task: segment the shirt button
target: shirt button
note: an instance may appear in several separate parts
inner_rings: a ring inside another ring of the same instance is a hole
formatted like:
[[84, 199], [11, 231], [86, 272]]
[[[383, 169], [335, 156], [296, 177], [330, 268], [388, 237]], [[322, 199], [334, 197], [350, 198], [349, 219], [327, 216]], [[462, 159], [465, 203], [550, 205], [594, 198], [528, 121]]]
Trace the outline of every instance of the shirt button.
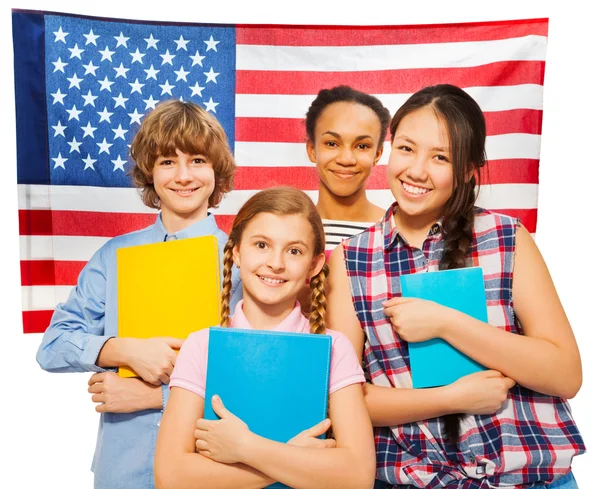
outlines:
[[157, 423], [158, 428], [159, 426], [160, 428], [161, 423], [159, 420]]
[[436, 234], [440, 231], [440, 226], [438, 224], [434, 224], [431, 230], [432, 230], [433, 233]]
[[476, 461], [474, 456], [470, 456], [469, 459], [470, 463], [472, 464], [476, 463], [474, 462]]

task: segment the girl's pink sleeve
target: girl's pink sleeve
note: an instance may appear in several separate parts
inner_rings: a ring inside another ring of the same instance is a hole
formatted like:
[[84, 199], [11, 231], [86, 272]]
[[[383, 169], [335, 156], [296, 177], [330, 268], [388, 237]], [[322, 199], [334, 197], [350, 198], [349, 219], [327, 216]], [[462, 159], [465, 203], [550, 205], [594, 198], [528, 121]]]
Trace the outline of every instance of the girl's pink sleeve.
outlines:
[[206, 389], [206, 379], [208, 352], [208, 347], [209, 329], [204, 329], [193, 333], [185, 340], [177, 357], [176, 363], [170, 379], [169, 387], [180, 387], [190, 391], [204, 398]]
[[327, 332], [332, 338], [332, 351], [330, 371], [330, 384], [329, 395], [342, 388], [355, 383], [365, 383], [365, 378], [363, 370], [357, 358], [355, 349], [349, 339], [342, 333], [338, 331], [327, 330]]

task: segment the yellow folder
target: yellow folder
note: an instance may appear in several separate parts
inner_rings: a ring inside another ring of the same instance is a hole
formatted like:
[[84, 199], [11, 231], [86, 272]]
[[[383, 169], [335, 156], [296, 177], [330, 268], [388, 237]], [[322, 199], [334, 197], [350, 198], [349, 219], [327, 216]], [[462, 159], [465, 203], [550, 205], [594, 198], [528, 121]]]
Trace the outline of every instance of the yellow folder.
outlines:
[[[220, 263], [217, 237], [213, 236], [204, 236], [117, 249], [118, 320], [118, 337], [147, 338], [161, 336], [167, 336], [185, 339], [190, 333], [210, 326], [218, 325], [220, 321]], [[132, 377], [137, 375], [130, 369], [121, 366], [118, 372], [121, 377]]]

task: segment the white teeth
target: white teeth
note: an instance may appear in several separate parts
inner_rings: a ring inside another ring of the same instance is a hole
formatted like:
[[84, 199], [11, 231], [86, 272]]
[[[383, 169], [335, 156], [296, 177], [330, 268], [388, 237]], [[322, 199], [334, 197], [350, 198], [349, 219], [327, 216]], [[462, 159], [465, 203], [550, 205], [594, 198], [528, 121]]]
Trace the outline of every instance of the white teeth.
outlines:
[[179, 194], [186, 195], [191, 194], [196, 189], [188, 189], [186, 190], [175, 190], [175, 192]]
[[286, 282], [283, 280], [279, 280], [261, 276], [259, 276], [260, 279], [268, 283], [275, 284], [280, 284]]
[[429, 189], [415, 187], [404, 182], [402, 182], [402, 185], [405, 190], [409, 193], [416, 195], [420, 195], [429, 192]]

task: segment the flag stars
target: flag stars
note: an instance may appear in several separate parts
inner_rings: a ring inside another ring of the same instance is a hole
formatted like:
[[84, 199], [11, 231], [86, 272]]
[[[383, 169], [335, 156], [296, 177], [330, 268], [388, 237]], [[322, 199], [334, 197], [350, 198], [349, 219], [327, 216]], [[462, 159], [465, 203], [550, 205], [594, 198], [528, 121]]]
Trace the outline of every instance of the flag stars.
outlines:
[[106, 138], [103, 138], [103, 141], [100, 143], [95, 143], [100, 147], [99, 154], [101, 154], [104, 152], [110, 155], [110, 153], [109, 148], [114, 144], [106, 142]]
[[209, 40], [203, 42], [207, 45], [206, 50], [207, 52], [211, 50], [214, 50], [216, 53], [217, 51], [216, 45], [221, 42], [219, 41], [215, 41], [212, 35], [211, 35]]
[[63, 63], [60, 57], [59, 57], [57, 61], [51, 63], [53, 64], [55, 68], [53, 72], [60, 71], [64, 73], [65, 73], [64, 68], [64, 67], [68, 65], [68, 63], [64, 62]]
[[147, 75], [146, 80], [153, 78], [154, 80], [158, 80], [157, 79], [156, 75], [161, 71], [159, 70], [154, 69], [153, 64], [152, 64], [149, 69], [144, 69]]
[[84, 103], [84, 107], [88, 105], [93, 105], [91, 106], [95, 107], [95, 99], [97, 99], [99, 97], [97, 96], [92, 95], [91, 90], [88, 90], [87, 96], [82, 94], [82, 96], [85, 102]]
[[124, 165], [126, 164], [127, 160], [122, 160], [120, 154], [119, 156], [118, 154], [117, 159], [110, 161], [114, 164], [114, 168], [113, 171], [115, 171], [118, 169], [124, 172]]
[[202, 91], [206, 88], [204, 87], [199, 86], [198, 82], [196, 82], [194, 86], [190, 86], [189, 88], [192, 92], [191, 96], [198, 95], [196, 96], [202, 97]]
[[97, 40], [100, 36], [94, 34], [92, 29], [89, 30], [91, 31], [87, 34], [83, 34], [83, 35], [86, 39], [86, 41], [85, 45], [91, 44], [96, 45], [96, 38]]
[[106, 46], [106, 47], [103, 51], [99, 51], [99, 52], [102, 56], [101, 61], [107, 60], [110, 62], [112, 62], [112, 55], [116, 53], [115, 52], [109, 50], [108, 46]]
[[151, 94], [149, 98], [150, 99], [145, 99], [144, 101], [146, 105], [145, 108], [145, 110], [152, 109], [154, 109], [159, 100], [155, 100]]
[[78, 142], [74, 136], [72, 140], [72, 141], [66, 143], [70, 146], [70, 150], [69, 152], [71, 153], [75, 151], [79, 153], [80, 153], [80, 151], [79, 147], [83, 144], [82, 142]]
[[115, 83], [110, 81], [109, 81], [107, 77], [105, 76], [104, 80], [100, 81], [99, 79], [98, 82], [100, 83], [101, 87], [100, 91], [107, 90], [110, 92], [111, 92], [111, 85]]
[[67, 78], [67, 79], [70, 83], [69, 88], [71, 88], [75, 87], [78, 89], [80, 89], [80, 83], [84, 80], [80, 78], [79, 79], [75, 73], [71, 78]]
[[82, 65], [85, 69], [85, 71], [84, 76], [90, 74], [94, 76], [96, 76], [96, 70], [100, 67], [93, 64], [91, 60], [88, 64], [89, 65]]
[[213, 101], [212, 96], [209, 101], [204, 103], [205, 106], [207, 111], [211, 111], [215, 113], [216, 113], [216, 106], [220, 104], [218, 103]]
[[115, 36], [113, 37], [117, 40], [117, 44], [116, 47], [123, 46], [126, 48], [127, 48], [127, 42], [130, 38], [129, 37], [125, 37], [121, 31], [119, 36]]
[[217, 83], [216, 78], [220, 73], [214, 72], [213, 68], [211, 67], [209, 72], [204, 72], [205, 76], [207, 77], [206, 82], [206, 83], [213, 82], [216, 84]]
[[85, 52], [84, 51], [84, 49], [82, 49], [78, 48], [78, 45], [77, 42], [73, 48], [68, 48], [68, 49], [71, 53], [70, 59], [74, 58], [75, 57], [81, 60], [81, 53]]
[[55, 41], [53, 42], [62, 42], [66, 44], [66, 36], [70, 33], [62, 31], [62, 26], [60, 26], [58, 31], [52, 32], [55, 36]]
[[82, 112], [81, 110], [77, 110], [75, 105], [73, 105], [72, 109], [67, 109], [66, 112], [69, 113], [69, 117], [68, 120], [75, 119], [79, 121], [79, 114], [83, 113]]
[[115, 133], [114, 140], [120, 138], [124, 140], [125, 140], [125, 135], [128, 131], [129, 130], [123, 129], [121, 124], [120, 123], [117, 129], [113, 129], [111, 130]]
[[176, 55], [172, 55], [170, 54], [168, 49], [167, 49], [164, 54], [160, 54], [160, 56], [163, 60], [161, 64], [161, 65], [168, 64], [173, 65], [172, 60]]
[[192, 67], [196, 65], [198, 65], [201, 67], [203, 67], [202, 61], [204, 60], [206, 56], [201, 56], [198, 51], [197, 49], [196, 52], [193, 56], [190, 56], [193, 62], [192, 63]]
[[63, 99], [67, 96], [66, 92], [65, 94], [61, 93], [61, 91], [59, 87], [56, 93], [51, 93], [51, 96], [54, 97], [53, 104], [59, 103], [63, 105], [64, 105]]
[[89, 168], [90, 168], [95, 171], [94, 164], [97, 160], [93, 159], [92, 159], [90, 154], [88, 154], [88, 155], [85, 159], [81, 160], [85, 163], [84, 171]]
[[54, 162], [55, 163], [54, 168], [55, 169], [59, 167], [65, 169], [65, 167], [64, 163], [68, 160], [67, 158], [63, 158], [60, 152], [59, 151], [58, 157], [52, 159]]
[[149, 38], [147, 38], [143, 39], [147, 42], [147, 49], [148, 49], [152, 48], [157, 49], [157, 44], [159, 41], [159, 40], [154, 38], [152, 34], [150, 34]]
[[145, 54], [140, 52], [138, 47], [136, 50], [134, 53], [129, 53], [132, 58], [132, 64], [136, 62], [138, 62], [143, 65], [143, 63], [142, 59], [145, 55]]
[[167, 94], [172, 95], [172, 89], [176, 86], [174, 85], [170, 85], [167, 79], [163, 85], [159, 84], [159, 85], [162, 89], [161, 95]]
[[54, 137], [60, 135], [64, 137], [65, 137], [64, 130], [68, 126], [63, 126], [59, 120], [57, 125], [51, 127], [53, 128], [55, 132]]
[[134, 123], [135, 122], [139, 124], [141, 124], [141, 120], [144, 114], [142, 113], [138, 113], [137, 108], [136, 108], [133, 113], [128, 113], [128, 114], [130, 118], [130, 125]]
[[145, 84], [140, 83], [136, 77], [136, 79], [134, 83], [129, 83], [129, 84], [131, 87], [131, 93], [136, 92], [140, 92], [138, 93], [142, 94], [142, 88]]
[[180, 80], [187, 82], [187, 76], [189, 73], [189, 72], [184, 70], [183, 66], [182, 65], [179, 71], [174, 71], [175, 74], [177, 74], [176, 82]]
[[129, 98], [126, 98], [122, 96], [122, 92], [121, 94], [120, 92], [118, 97], [112, 97], [115, 102], [115, 109], [120, 106], [126, 109], [125, 102], [129, 100]]
[[90, 122], [88, 120], [88, 124], [85, 126], [81, 126], [81, 128], [84, 132], [84, 134], [83, 138], [87, 137], [91, 137], [94, 138], [94, 133], [97, 129], [96, 127], [92, 127]]
[[106, 106], [103, 111], [97, 113], [100, 115], [100, 119], [99, 122], [105, 121], [110, 123], [110, 118], [113, 114], [112, 112], [108, 112]]
[[124, 67], [122, 62], [121, 62], [119, 67], [113, 68], [117, 73], [115, 77], [115, 79], [119, 77], [122, 77], [126, 79], [127, 77], [126, 75], [129, 70], [129, 68], [126, 68]]
[[177, 44], [177, 48], [176, 51], [180, 49], [187, 51], [187, 44], [191, 41], [187, 40], [184, 40], [182, 35], [181, 34], [179, 40], [177, 40], [173, 41]]

